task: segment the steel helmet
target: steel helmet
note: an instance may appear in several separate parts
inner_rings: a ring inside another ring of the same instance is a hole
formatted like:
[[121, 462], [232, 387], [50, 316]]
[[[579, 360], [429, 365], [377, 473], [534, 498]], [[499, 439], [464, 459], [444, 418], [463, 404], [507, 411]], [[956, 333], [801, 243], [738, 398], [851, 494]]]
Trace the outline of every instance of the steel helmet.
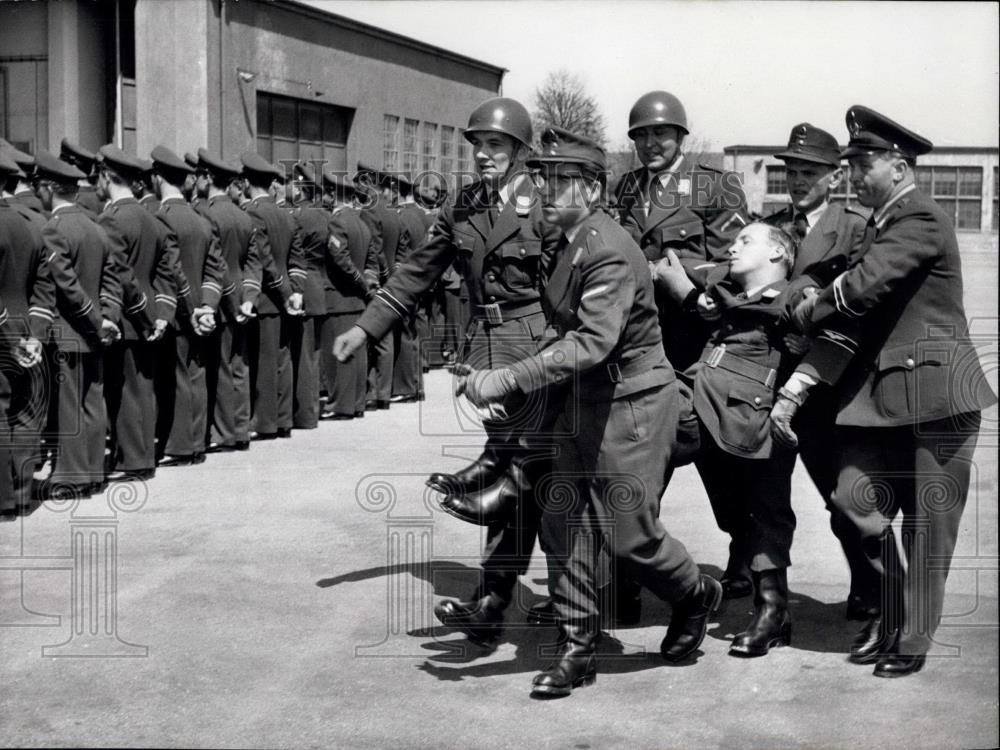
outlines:
[[667, 125], [679, 128], [686, 134], [688, 133], [686, 112], [680, 100], [671, 93], [663, 91], [652, 91], [639, 98], [633, 106], [629, 115], [629, 127], [628, 134], [631, 138], [635, 131], [644, 127], [659, 125]]
[[474, 132], [495, 132], [505, 134], [511, 137], [530, 148], [532, 137], [532, 128], [530, 115], [523, 105], [513, 99], [502, 97], [496, 97], [488, 100], [479, 105], [471, 114], [463, 137], [471, 141], [470, 134]]

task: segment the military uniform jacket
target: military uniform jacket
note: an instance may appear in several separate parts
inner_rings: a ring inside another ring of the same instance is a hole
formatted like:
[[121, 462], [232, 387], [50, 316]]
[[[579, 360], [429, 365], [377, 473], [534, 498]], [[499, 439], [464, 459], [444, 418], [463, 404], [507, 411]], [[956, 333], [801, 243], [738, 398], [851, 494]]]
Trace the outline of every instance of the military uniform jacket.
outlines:
[[559, 231], [542, 220], [538, 196], [530, 180], [522, 179], [511, 192], [509, 199], [491, 228], [487, 187], [480, 181], [458, 192], [454, 202], [445, 206], [422, 244], [398, 267], [390, 280], [378, 293], [357, 323], [373, 338], [380, 339], [399, 320], [412, 313], [421, 297], [453, 263], [468, 284], [472, 317], [484, 318], [484, 306], [496, 304], [505, 320], [539, 310], [545, 272], [559, 237]]
[[178, 323], [187, 326], [189, 317], [196, 307], [209, 306], [214, 309], [218, 308], [227, 271], [221, 253], [218, 235], [213, 225], [202, 216], [181, 197], [172, 197], [161, 202], [157, 217], [167, 229], [165, 241], [168, 247], [176, 244], [180, 268], [189, 288], [188, 295], [178, 295]]
[[820, 294], [811, 319], [820, 330], [813, 346], [798, 369], [837, 387], [840, 403], [837, 424], [860, 426], [896, 426], [936, 420], [963, 413], [979, 411], [996, 402], [968, 336], [963, 301], [961, 262], [956, 236], [949, 219], [931, 198], [912, 188], [901, 191], [870, 219], [857, 261]]
[[[810, 284], [819, 287], [825, 287], [846, 268], [851, 257], [858, 253], [863, 239], [866, 220], [862, 215], [838, 203], [830, 203], [822, 214], [815, 226], [810, 228], [805, 238], [800, 241], [791, 275], [796, 287]], [[793, 222], [795, 213], [791, 205], [765, 218], [765, 223], [779, 227]], [[796, 282], [803, 277], [809, 277], [803, 282]]]
[[103, 202], [98, 198], [96, 188], [92, 185], [80, 185], [77, 200], [77, 204], [86, 211], [89, 212], [90, 217], [95, 220], [100, 214], [104, 206]]
[[261, 290], [262, 268], [256, 241], [256, 230], [250, 217], [240, 209], [226, 195], [216, 195], [199, 204], [199, 212], [214, 225], [214, 231], [218, 235], [222, 257], [226, 270], [221, 307], [229, 323], [236, 321], [237, 307], [244, 302], [256, 303]]
[[392, 274], [400, 262], [410, 253], [410, 238], [400, 217], [400, 210], [395, 207], [385, 205], [384, 198], [378, 197], [371, 210], [376, 217], [379, 228], [381, 241], [380, 250], [380, 280], [384, 283]]
[[365, 270], [370, 275], [377, 273], [379, 265], [376, 246], [372, 243], [370, 232], [359, 211], [348, 206], [335, 211], [328, 224], [328, 234], [324, 259], [324, 279], [325, 311], [330, 314], [360, 313], [364, 308], [368, 293], [365, 278]]
[[122, 290], [123, 338], [127, 340], [141, 340], [143, 332], [153, 327], [155, 319], [170, 321], [175, 315], [177, 290], [174, 268], [177, 263], [177, 249], [168, 245], [163, 225], [134, 198], [122, 198], [107, 205], [98, 219], [108, 238]]
[[3, 346], [11, 346], [21, 338], [30, 336], [44, 341], [54, 317], [55, 292], [46, 260], [40, 224], [44, 224], [42, 217], [21, 205], [9, 203], [7, 199], [0, 199], [0, 255], [4, 260], [3, 274], [0, 278], [0, 295], [8, 312], [2, 335]]
[[405, 247], [399, 247], [395, 259], [397, 264], [405, 262], [411, 253], [423, 243], [429, 229], [425, 223], [425, 212], [414, 203], [408, 203], [400, 207], [398, 216], [403, 228], [406, 239]]
[[790, 366], [796, 358], [788, 354], [781, 339], [789, 331], [788, 300], [789, 283], [784, 280], [771, 284], [748, 297], [720, 266], [719, 272], [710, 277], [707, 292], [716, 303], [721, 314], [720, 324], [713, 335], [702, 358], [684, 374], [693, 381], [693, 404], [699, 419], [719, 447], [725, 452], [745, 458], [761, 459], [770, 457], [776, 448], [771, 439], [769, 415], [777, 389], [785, 380]]
[[107, 235], [90, 216], [89, 211], [75, 203], [55, 209], [42, 231], [49, 270], [55, 286], [56, 300], [56, 317], [53, 332], [56, 345], [62, 348], [68, 344], [72, 350], [87, 351], [99, 351], [98, 337], [104, 317], [118, 324], [121, 312], [121, 287]]
[[293, 217], [279, 206], [268, 196], [262, 196], [251, 200], [246, 209], [257, 230], [256, 238], [263, 270], [263, 294], [258, 298], [257, 312], [262, 315], [278, 315], [284, 308], [284, 302], [292, 291], [288, 282], [291, 271], [304, 272], [304, 263], [300, 233]]
[[48, 212], [45, 211], [40, 199], [35, 194], [32, 190], [28, 189], [14, 193], [13, 200], [17, 203], [41, 215], [46, 219], [48, 218]]
[[292, 214], [298, 224], [303, 254], [304, 269], [293, 271], [291, 275], [291, 282], [294, 290], [303, 294], [304, 313], [309, 316], [322, 315], [326, 313], [325, 287], [326, 275], [326, 258], [328, 251], [331, 213], [320, 207], [305, 204], [294, 207]]
[[656, 177], [653, 188], [655, 194], [648, 196], [649, 208], [645, 208], [647, 186], [651, 177], [645, 167], [623, 175], [614, 193], [620, 222], [641, 248], [647, 260], [655, 262], [665, 257], [668, 249], [675, 252], [691, 279], [700, 289], [704, 289], [708, 274], [717, 262], [726, 261], [728, 249], [735, 237], [746, 223], [746, 201], [738, 175], [733, 172], [722, 172], [708, 166], [691, 164], [685, 156], [682, 161], [663, 183]]
[[651, 279], [645, 258], [630, 236], [606, 212], [598, 211], [587, 218], [569, 244], [563, 241], [556, 252], [542, 301], [549, 324], [558, 338], [538, 354], [520, 361], [511, 367], [520, 389], [526, 393], [554, 384], [576, 386], [575, 398], [588, 402], [613, 400], [674, 381], [674, 373], [664, 353]]

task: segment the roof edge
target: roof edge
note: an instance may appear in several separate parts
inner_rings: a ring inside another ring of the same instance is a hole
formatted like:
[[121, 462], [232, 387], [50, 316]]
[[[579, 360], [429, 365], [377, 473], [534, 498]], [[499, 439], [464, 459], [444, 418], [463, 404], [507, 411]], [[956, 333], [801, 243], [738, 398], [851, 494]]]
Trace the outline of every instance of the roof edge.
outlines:
[[297, 0], [264, 0], [265, 4], [276, 6], [298, 14], [331, 23], [378, 38], [442, 57], [475, 68], [499, 75], [501, 82], [508, 69], [480, 60], [473, 58], [409, 37], [306, 4]]

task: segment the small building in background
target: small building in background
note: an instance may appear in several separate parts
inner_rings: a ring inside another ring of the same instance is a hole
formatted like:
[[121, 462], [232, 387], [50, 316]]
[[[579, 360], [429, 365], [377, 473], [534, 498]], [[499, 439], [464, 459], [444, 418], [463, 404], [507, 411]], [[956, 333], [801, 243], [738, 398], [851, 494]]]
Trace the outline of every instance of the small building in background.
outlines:
[[[990, 249], [997, 251], [1000, 186], [1000, 149], [993, 147], [972, 147], [938, 146], [931, 153], [918, 157], [916, 174], [918, 187], [935, 199], [953, 221], [963, 250]], [[741, 175], [750, 211], [766, 217], [786, 206], [789, 202], [783, 162], [772, 155], [784, 150], [786, 146], [735, 145], [724, 148], [724, 167]], [[867, 210], [859, 205], [850, 186], [848, 168], [845, 162], [845, 180], [833, 198], [867, 214]]]
[[462, 134], [470, 111], [483, 100], [500, 93], [505, 69], [290, 0], [54, 0], [0, 3], [0, 134], [21, 148], [57, 150], [63, 136], [93, 150], [110, 141], [144, 157], [158, 143], [182, 153], [204, 146], [231, 159], [252, 148], [273, 162], [297, 159], [325, 161], [335, 170], [353, 171], [357, 160], [415, 176], [423, 170], [472, 173], [470, 149]]

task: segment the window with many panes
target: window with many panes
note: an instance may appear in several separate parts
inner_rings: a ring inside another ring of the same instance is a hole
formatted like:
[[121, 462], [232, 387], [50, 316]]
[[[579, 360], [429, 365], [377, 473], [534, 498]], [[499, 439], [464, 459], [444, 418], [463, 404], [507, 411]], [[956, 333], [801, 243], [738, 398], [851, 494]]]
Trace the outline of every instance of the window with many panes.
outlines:
[[399, 130], [400, 118], [397, 116], [385, 114], [383, 128], [383, 153], [382, 168], [391, 171], [398, 169], [399, 155]]
[[257, 92], [257, 149], [261, 156], [273, 163], [289, 163], [299, 160], [321, 163], [333, 170], [346, 170], [346, 146], [354, 115], [354, 109], [266, 93]]
[[419, 136], [419, 120], [406, 118], [404, 121], [403, 131], [402, 162], [400, 166], [400, 170], [406, 173], [411, 173], [417, 169], [419, 164], [418, 140]]
[[420, 171], [431, 171], [435, 169], [437, 165], [436, 143], [438, 127], [436, 123], [428, 122], [423, 122], [422, 126], [421, 155]]
[[983, 170], [977, 167], [918, 166], [916, 170], [916, 181], [918, 189], [933, 197], [940, 207], [949, 215], [958, 230], [980, 230], [982, 218]]
[[449, 178], [454, 168], [454, 150], [455, 128], [451, 126], [442, 125], [440, 131], [440, 172], [447, 178]]
[[785, 173], [785, 169], [783, 165], [771, 165], [766, 167], [766, 193], [769, 195], [781, 195], [783, 196], [787, 194], [787, 183]]
[[469, 173], [471, 168], [471, 151], [470, 146], [464, 135], [465, 130], [460, 130], [458, 141], [458, 172], [463, 175]]

